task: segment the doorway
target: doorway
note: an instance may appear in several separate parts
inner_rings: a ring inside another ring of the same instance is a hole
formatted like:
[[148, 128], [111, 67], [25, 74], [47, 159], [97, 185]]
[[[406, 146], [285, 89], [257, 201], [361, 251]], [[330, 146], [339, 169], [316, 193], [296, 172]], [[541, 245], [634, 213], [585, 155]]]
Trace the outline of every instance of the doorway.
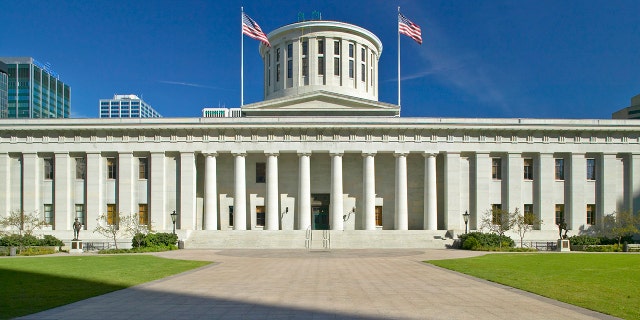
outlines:
[[312, 194], [311, 212], [312, 228], [314, 230], [330, 230], [329, 211], [329, 206], [330, 194]]

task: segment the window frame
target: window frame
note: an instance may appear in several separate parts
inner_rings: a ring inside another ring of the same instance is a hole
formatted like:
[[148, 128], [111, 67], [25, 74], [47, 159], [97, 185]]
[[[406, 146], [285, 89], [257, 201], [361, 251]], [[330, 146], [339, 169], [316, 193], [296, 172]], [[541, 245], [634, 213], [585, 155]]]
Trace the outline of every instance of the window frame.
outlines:
[[55, 176], [54, 167], [54, 159], [50, 157], [45, 157], [47, 158], [43, 158], [43, 171], [44, 177], [43, 175], [44, 180], [54, 180]]
[[502, 158], [497, 157], [493, 157], [495, 158], [492, 158], [492, 179], [495, 180], [502, 180]]
[[586, 180], [591, 181], [595, 181], [597, 178], [597, 170], [596, 172], [597, 166], [596, 159], [594, 158], [587, 158], [586, 161]]
[[587, 224], [592, 226], [596, 225], [596, 205], [594, 204], [587, 204], [586, 207], [586, 222]]
[[106, 163], [107, 171], [106, 169], [107, 179], [108, 179], [112, 180], [117, 179], [117, 159], [114, 157], [108, 157], [110, 158], [106, 158]]
[[86, 178], [86, 158], [82, 157], [76, 157], [75, 160], [76, 161], [75, 166], [75, 175], [77, 180], [85, 180]]
[[554, 174], [555, 180], [561, 181], [565, 181], [564, 164], [564, 158], [555, 158], [554, 165]]
[[255, 171], [256, 178], [255, 181], [257, 183], [266, 183], [266, 163], [264, 162], [256, 162]]
[[43, 220], [47, 226], [53, 226], [55, 222], [55, 215], [54, 211], [53, 204], [43, 204]]
[[265, 206], [257, 206], [255, 207], [256, 215], [256, 227], [265, 227], [266, 219], [266, 213]]
[[555, 218], [555, 224], [558, 225], [562, 223], [564, 221], [566, 224], [565, 217], [565, 205], [563, 204], [555, 204], [555, 210], [554, 208]]
[[138, 179], [141, 180], [148, 180], [149, 174], [148, 158], [144, 157], [140, 157], [142, 158], [138, 158]]
[[107, 212], [106, 221], [107, 225], [116, 225], [117, 227], [118, 221], [118, 216], [116, 204], [107, 204]]
[[144, 203], [140, 203], [139, 205], [138, 203], [138, 221], [140, 225], [149, 225], [150, 221], [149, 217], [148, 204]]

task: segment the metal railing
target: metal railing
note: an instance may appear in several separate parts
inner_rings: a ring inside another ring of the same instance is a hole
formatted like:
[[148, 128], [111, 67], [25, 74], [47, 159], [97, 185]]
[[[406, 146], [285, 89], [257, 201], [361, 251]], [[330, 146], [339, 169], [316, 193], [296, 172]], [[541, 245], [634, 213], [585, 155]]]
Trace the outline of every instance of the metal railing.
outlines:
[[311, 244], [313, 236], [311, 228], [311, 225], [309, 225], [306, 230], [305, 239], [305, 248], [308, 250], [312, 249], [311, 248]]
[[524, 242], [524, 247], [533, 248], [539, 251], [556, 251], [557, 249], [557, 242], [549, 241], [530, 241], [528, 242]]

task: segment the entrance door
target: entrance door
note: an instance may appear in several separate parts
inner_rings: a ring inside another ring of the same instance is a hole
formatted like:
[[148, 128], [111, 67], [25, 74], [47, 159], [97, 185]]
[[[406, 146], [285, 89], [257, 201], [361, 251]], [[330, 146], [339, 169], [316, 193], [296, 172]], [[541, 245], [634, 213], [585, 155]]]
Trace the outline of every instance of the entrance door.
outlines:
[[329, 230], [329, 206], [314, 206], [311, 208], [312, 214], [312, 229], [317, 230]]

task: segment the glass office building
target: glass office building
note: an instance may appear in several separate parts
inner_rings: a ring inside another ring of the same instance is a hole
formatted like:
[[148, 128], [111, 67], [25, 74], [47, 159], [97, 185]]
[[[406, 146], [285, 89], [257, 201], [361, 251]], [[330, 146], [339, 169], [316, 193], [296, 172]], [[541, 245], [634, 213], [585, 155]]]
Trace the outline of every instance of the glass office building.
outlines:
[[0, 57], [0, 61], [7, 65], [7, 107], [6, 112], [0, 113], [0, 116], [4, 118], [69, 118], [70, 114], [70, 87], [60, 80], [59, 75], [53, 71], [48, 64], [43, 64], [32, 58], [28, 57]]
[[101, 99], [99, 105], [100, 110], [99, 115], [100, 118], [158, 118], [162, 116], [148, 104], [136, 95], [131, 94], [121, 95], [116, 94], [112, 99]]
[[0, 61], [0, 118], [6, 118], [8, 113], [8, 72], [7, 65]]

